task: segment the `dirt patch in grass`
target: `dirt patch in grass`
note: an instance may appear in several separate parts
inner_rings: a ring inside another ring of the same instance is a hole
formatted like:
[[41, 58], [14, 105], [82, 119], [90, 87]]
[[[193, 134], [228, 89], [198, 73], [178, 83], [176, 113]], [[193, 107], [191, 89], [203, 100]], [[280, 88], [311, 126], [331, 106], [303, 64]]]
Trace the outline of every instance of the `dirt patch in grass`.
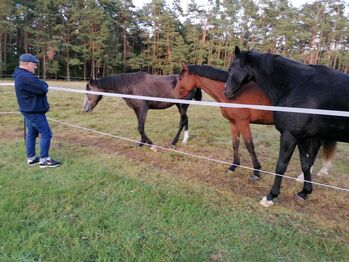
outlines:
[[[233, 173], [229, 174], [225, 165], [178, 154], [174, 152], [169, 152], [161, 149], [155, 153], [145, 146], [141, 147], [130, 142], [124, 141], [109, 137], [103, 137], [98, 135], [86, 133], [82, 134], [71, 130], [67, 131], [55, 132], [53, 142], [56, 147], [66, 143], [73, 144], [79, 146], [92, 148], [102, 153], [110, 154], [124, 157], [135, 160], [143, 164], [153, 166], [185, 181], [189, 181], [192, 183], [202, 183], [211, 186], [224, 193], [232, 193], [238, 196], [251, 198], [256, 203], [253, 209], [257, 210], [261, 210], [258, 203], [262, 196], [266, 195], [269, 191], [272, 185], [273, 177], [264, 174], [262, 181], [255, 182], [250, 179], [252, 171], [242, 169], [238, 169]], [[300, 206], [294, 202], [293, 197], [295, 193], [301, 190], [303, 184], [288, 180], [284, 180], [280, 195], [275, 204], [293, 212], [296, 212], [313, 220], [315, 220], [329, 230], [339, 234], [349, 241], [349, 204], [348, 193], [325, 188], [315, 185], [313, 193], [309, 198], [305, 206]], [[2, 135], [3, 138], [10, 139], [17, 139], [23, 137], [23, 132], [20, 128], [13, 132], [5, 131]], [[316, 177], [316, 181], [327, 184], [333, 184], [339, 180], [334, 173], [329, 177], [324, 177], [320, 178]], [[221, 152], [206, 152], [203, 148], [200, 155], [208, 156], [217, 159], [221, 159]], [[189, 152], [192, 150], [191, 146], [178, 144], [178, 150]], [[265, 163], [271, 160], [260, 151], [260, 162]], [[271, 163], [263, 169], [270, 170], [274, 170], [274, 164]], [[277, 216], [275, 212], [270, 212], [265, 210], [267, 216]], [[291, 165], [288, 172], [296, 172], [296, 168]], [[348, 188], [348, 181], [345, 180], [341, 186]], [[286, 223], [276, 219], [273, 223]]]

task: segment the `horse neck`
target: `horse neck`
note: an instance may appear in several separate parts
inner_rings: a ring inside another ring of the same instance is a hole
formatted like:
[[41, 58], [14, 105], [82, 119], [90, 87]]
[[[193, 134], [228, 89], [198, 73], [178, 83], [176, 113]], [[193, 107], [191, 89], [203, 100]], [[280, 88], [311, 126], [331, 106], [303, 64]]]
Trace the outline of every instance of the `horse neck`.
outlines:
[[[100, 79], [97, 83], [97, 87], [98, 91], [105, 92], [114, 93], [118, 93], [125, 94], [129, 93], [129, 89], [125, 84], [123, 81], [118, 81], [118, 79], [108, 79], [110, 80], [104, 79]], [[102, 82], [104, 81], [109, 81], [107, 82]]]
[[208, 94], [217, 101], [225, 101], [226, 99], [224, 95], [224, 84], [226, 83], [219, 81], [210, 79], [210, 78], [203, 77], [201, 76], [195, 75], [195, 77], [196, 87], [200, 87], [201, 88]]
[[294, 87], [293, 81], [297, 81], [298, 77], [297, 77], [300, 73], [301, 68], [301, 64], [296, 63], [289, 65], [282, 61], [278, 61], [278, 59], [274, 59], [273, 69], [270, 73], [260, 68], [259, 62], [249, 65], [249, 69], [253, 74], [255, 79], [254, 79], [257, 84], [271, 100], [273, 104], [277, 101], [287, 92]]

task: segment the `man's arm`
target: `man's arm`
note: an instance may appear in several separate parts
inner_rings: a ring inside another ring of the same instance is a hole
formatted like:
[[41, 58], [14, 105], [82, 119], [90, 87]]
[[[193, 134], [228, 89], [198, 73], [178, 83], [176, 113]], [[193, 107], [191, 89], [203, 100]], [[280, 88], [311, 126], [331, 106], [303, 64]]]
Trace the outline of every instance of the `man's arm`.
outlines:
[[37, 76], [33, 75], [30, 77], [25, 77], [27, 78], [23, 81], [25, 82], [23, 86], [26, 91], [31, 92], [37, 94], [46, 94], [48, 91], [48, 84], [44, 81], [40, 80]]

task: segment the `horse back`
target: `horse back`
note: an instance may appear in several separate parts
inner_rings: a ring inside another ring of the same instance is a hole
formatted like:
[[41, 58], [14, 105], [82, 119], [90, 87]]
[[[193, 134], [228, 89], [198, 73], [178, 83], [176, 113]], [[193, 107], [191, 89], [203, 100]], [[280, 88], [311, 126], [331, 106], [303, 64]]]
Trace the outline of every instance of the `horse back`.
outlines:
[[[316, 71], [313, 76], [306, 81], [299, 80], [299, 84], [288, 93], [281, 98], [276, 105], [302, 108], [317, 109], [344, 111], [349, 111], [349, 76], [338, 71], [322, 66], [312, 66]], [[337, 140], [335, 141], [349, 142], [349, 117], [332, 116], [312, 114], [292, 113], [274, 112], [274, 116], [276, 127], [280, 130], [287, 129], [295, 136], [301, 138], [311, 136], [318, 136], [324, 139]]]

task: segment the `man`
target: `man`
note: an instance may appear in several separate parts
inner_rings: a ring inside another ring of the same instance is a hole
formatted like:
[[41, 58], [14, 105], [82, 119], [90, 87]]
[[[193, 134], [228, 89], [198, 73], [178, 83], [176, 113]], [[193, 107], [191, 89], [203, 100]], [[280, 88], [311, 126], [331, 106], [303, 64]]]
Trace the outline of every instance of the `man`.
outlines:
[[[37, 67], [38, 59], [34, 56], [30, 54], [21, 54], [19, 61], [19, 67], [16, 68], [14, 72], [15, 89], [20, 112], [21, 112], [25, 119], [27, 130], [26, 142], [27, 162], [29, 166], [39, 164], [40, 168], [53, 167], [58, 167], [61, 163], [49, 157], [49, 152], [52, 133], [45, 114], [49, 109], [49, 105], [47, 99], [48, 86], [47, 83], [41, 80], [34, 74]], [[35, 148], [36, 138], [40, 133], [40, 159], [36, 154]]]

